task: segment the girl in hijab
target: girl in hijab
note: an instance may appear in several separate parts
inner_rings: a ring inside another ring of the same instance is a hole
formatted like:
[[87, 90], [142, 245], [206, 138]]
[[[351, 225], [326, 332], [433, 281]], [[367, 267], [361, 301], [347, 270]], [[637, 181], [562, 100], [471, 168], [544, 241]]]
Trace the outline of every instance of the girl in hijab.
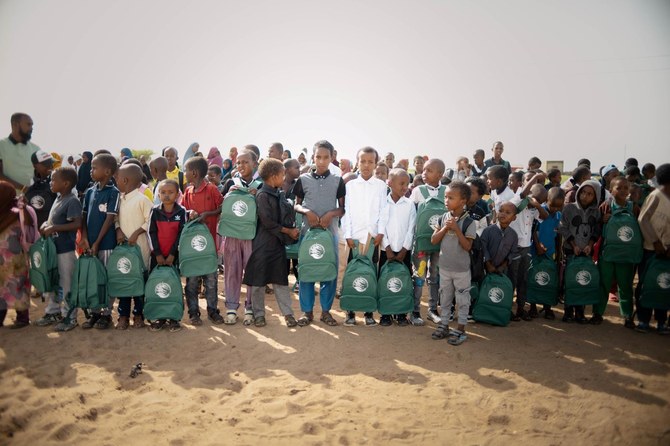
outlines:
[[[28, 240], [27, 228], [32, 227], [34, 233], [36, 229], [36, 223], [29, 212], [22, 208], [24, 205], [18, 201], [15, 188], [8, 182], [0, 181], [0, 326], [2, 326], [9, 307], [13, 306], [16, 311], [16, 319], [11, 328], [23, 328], [29, 324], [30, 289], [29, 272], [27, 260], [27, 253], [29, 242], [34, 240]], [[19, 213], [23, 213], [23, 226]], [[35, 233], [29, 238], [34, 239]]]
[[196, 154], [199, 150], [199, 143], [195, 142], [188, 147], [183, 156], [183, 163], [184, 163], [190, 158]]
[[92, 152], [86, 151], [82, 153], [82, 162], [78, 170], [78, 175], [77, 190], [79, 194], [80, 198], [83, 197], [84, 193], [89, 186], [92, 180], [91, 177], [91, 163], [93, 156]]
[[208, 164], [209, 166], [214, 165], [216, 165], [222, 168], [223, 166], [223, 159], [217, 147], [212, 147], [209, 152], [208, 156], [207, 157]]
[[229, 159], [225, 159], [222, 163], [222, 175], [221, 173], [222, 182], [232, 177], [233, 164], [231, 160]]
[[134, 157], [131, 150], [128, 148], [123, 148], [121, 151], [121, 155], [122, 161], [125, 161], [125, 159], [129, 159], [134, 158]]

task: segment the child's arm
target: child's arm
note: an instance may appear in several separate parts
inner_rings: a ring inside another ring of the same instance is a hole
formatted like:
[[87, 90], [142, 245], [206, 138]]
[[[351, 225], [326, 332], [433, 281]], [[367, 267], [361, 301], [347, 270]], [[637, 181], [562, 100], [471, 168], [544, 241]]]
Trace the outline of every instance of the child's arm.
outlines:
[[299, 213], [304, 215], [310, 228], [319, 226], [320, 222], [319, 216], [314, 212], [307, 208], [301, 205], [303, 200], [302, 197], [296, 197], [296, 203], [294, 209]]
[[326, 230], [329, 226], [333, 218], [338, 217], [342, 217], [345, 215], [344, 202], [344, 196], [338, 200], [340, 207], [330, 210], [325, 213], [320, 217], [319, 216], [320, 226]]
[[91, 247], [91, 255], [96, 256], [98, 252], [100, 243], [109, 229], [113, 227], [114, 223], [115, 214], [107, 214], [107, 215], [97, 239], [96, 240]]
[[156, 221], [156, 212], [152, 211], [150, 215], [149, 234], [150, 239], [152, 248], [153, 248], [152, 253], [156, 259], [157, 265], [162, 265], [166, 262], [161, 252], [158, 237], [158, 227]]
[[537, 210], [539, 214], [539, 219], [543, 220], [548, 219], [549, 215], [547, 211], [535, 198], [531, 197], [530, 197], [528, 206], [531, 207]]
[[80, 228], [82, 223], [82, 217], [76, 217], [69, 222], [64, 224], [54, 225], [48, 225], [46, 221], [41, 228], [41, 232], [46, 238], [57, 232], [73, 232]]
[[546, 175], [542, 172], [538, 172], [530, 178], [522, 191], [521, 190], [520, 196], [521, 198], [525, 198], [530, 192], [531, 187], [536, 183], [543, 181], [546, 179]]
[[173, 244], [170, 250], [170, 254], [168, 256], [165, 260], [165, 264], [171, 266], [173, 263], [178, 251], [179, 240], [181, 236], [182, 231], [187, 219], [187, 215], [186, 210], [182, 208], [178, 211], [182, 217], [179, 222], [178, 231], [177, 235]]

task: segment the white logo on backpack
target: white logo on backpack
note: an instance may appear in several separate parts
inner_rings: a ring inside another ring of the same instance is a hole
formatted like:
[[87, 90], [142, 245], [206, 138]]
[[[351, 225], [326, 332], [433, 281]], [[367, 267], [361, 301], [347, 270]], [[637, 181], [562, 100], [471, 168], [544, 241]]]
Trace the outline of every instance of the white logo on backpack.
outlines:
[[360, 293], [362, 293], [366, 291], [369, 285], [367, 280], [363, 277], [358, 277], [353, 280], [353, 281], [352, 285], [355, 290]]
[[441, 216], [440, 214], [436, 214], [436, 215], [431, 216], [428, 222], [430, 227], [433, 228], [437, 226], [438, 228], [439, 226], [439, 220]]
[[231, 209], [234, 214], [238, 217], [242, 217], [246, 215], [248, 211], [248, 206], [243, 200], [239, 200], [234, 203], [233, 204]]
[[537, 272], [534, 278], [536, 283], [541, 286], [546, 286], [548, 285], [550, 281], [550, 277], [548, 273], [544, 271], [540, 271], [538, 272]]
[[316, 243], [311, 246], [310, 247], [308, 252], [311, 257], [317, 260], [322, 259], [325, 253], [325, 249], [322, 244]]
[[170, 296], [171, 292], [171, 288], [169, 284], [164, 282], [159, 282], [155, 287], [154, 291], [158, 297], [164, 299]]
[[200, 235], [196, 235], [191, 241], [191, 247], [195, 250], [199, 252], [204, 251], [207, 247], [207, 240], [204, 236]]
[[397, 293], [401, 291], [403, 287], [402, 282], [399, 278], [395, 277], [393, 277], [388, 280], [386, 285], [388, 290], [392, 292], [393, 293]]
[[489, 289], [488, 295], [489, 299], [493, 302], [495, 303], [499, 303], [503, 300], [504, 296], [504, 292], [501, 288], [497, 287], [496, 287]]
[[617, 231], [617, 236], [621, 241], [625, 242], [629, 242], [633, 239], [634, 235], [634, 232], [632, 228], [628, 226], [621, 226]]
[[42, 257], [40, 252], [35, 252], [33, 256], [33, 263], [35, 268], [40, 268], [42, 261]]
[[121, 257], [117, 262], [117, 270], [123, 274], [128, 274], [130, 271], [132, 267], [132, 262], [126, 257]]
[[591, 280], [591, 275], [588, 271], [584, 270], [580, 270], [576, 275], [576, 280], [580, 286], [586, 286], [590, 284]]
[[664, 272], [657, 277], [657, 282], [658, 286], [662, 289], [666, 289], [670, 288], [670, 273]]
[[34, 209], [39, 210], [43, 208], [45, 204], [45, 199], [41, 196], [37, 195], [33, 197], [32, 197], [30, 201], [30, 204]]

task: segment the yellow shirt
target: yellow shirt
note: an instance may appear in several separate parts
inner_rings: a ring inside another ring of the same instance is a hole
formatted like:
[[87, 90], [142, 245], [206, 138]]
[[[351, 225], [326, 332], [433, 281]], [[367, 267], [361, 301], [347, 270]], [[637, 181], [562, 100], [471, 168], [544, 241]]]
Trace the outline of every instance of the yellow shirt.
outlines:
[[[171, 171], [167, 171], [166, 173], [167, 179], [172, 179], [178, 182], [179, 184], [179, 176], [180, 170], [179, 168], [175, 166], [175, 168]], [[182, 174], [182, 181], [181, 186], [182, 190], [185, 185], [186, 184], [184, 176]]]
[[150, 215], [153, 202], [149, 199], [137, 189], [128, 193], [120, 195], [119, 212], [115, 219], [115, 227], [120, 228], [128, 239], [134, 232], [140, 228], [144, 229], [145, 233], [140, 234], [137, 240], [137, 244], [140, 248], [146, 269], [150, 266], [150, 258], [149, 237], [148, 233], [150, 220]]

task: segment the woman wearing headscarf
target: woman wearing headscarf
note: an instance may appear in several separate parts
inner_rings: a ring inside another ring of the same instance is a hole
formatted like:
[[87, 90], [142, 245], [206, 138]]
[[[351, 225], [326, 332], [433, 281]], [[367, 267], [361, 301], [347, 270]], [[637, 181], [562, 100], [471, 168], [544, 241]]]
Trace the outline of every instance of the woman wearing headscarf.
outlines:
[[91, 163], [93, 155], [90, 151], [86, 151], [82, 153], [82, 162], [78, 170], [78, 175], [77, 190], [81, 199], [86, 190], [89, 186], [91, 182]]
[[[19, 215], [20, 208], [15, 189], [10, 183], [0, 180], [0, 326], [2, 326], [9, 307], [13, 306], [16, 311], [16, 319], [11, 328], [21, 328], [29, 325], [30, 286], [26, 247]], [[24, 212], [25, 224], [32, 224], [32, 220], [28, 212]]]
[[122, 161], [125, 161], [125, 159], [129, 159], [134, 158], [134, 157], [131, 150], [128, 148], [123, 148], [121, 151], [121, 155]]
[[199, 151], [199, 143], [195, 142], [188, 147], [188, 148], [185, 152], [182, 158], [182, 163], [185, 164], [185, 162]]
[[217, 147], [212, 147], [209, 152], [208, 156], [207, 157], [208, 165], [216, 165], [220, 167], [223, 167], [223, 159]]
[[51, 152], [51, 155], [53, 159], [53, 168], [54, 170], [62, 166], [62, 159], [61, 155], [55, 152]]
[[222, 165], [222, 175], [221, 173], [222, 182], [227, 179], [231, 178], [232, 174], [233, 168], [234, 167], [232, 161], [229, 159], [224, 159]]

